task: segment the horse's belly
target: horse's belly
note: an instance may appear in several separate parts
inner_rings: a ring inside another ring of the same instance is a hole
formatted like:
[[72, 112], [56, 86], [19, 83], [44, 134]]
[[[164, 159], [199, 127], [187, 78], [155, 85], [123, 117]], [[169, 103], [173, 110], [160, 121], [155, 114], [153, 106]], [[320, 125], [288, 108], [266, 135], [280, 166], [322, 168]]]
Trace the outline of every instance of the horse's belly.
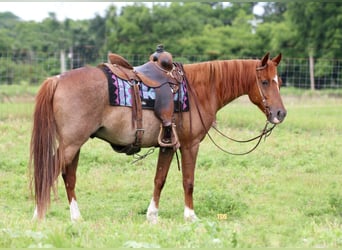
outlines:
[[[136, 133], [137, 129], [136, 125], [136, 121], [132, 119], [132, 109], [127, 107], [109, 107], [104, 113], [103, 123], [101, 127], [94, 135], [110, 143], [115, 145], [119, 145], [123, 146], [132, 144], [136, 139]], [[143, 110], [142, 117], [142, 128], [144, 131], [142, 138], [142, 147], [149, 147], [158, 145], [158, 141], [157, 138], [159, 133], [160, 127], [160, 122], [151, 110]]]

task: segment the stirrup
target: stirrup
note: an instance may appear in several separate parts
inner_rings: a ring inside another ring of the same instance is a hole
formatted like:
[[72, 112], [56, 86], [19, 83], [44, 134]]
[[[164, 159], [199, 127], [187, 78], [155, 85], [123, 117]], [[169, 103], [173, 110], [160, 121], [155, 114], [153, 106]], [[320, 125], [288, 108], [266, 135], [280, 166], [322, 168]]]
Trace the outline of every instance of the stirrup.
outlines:
[[164, 128], [161, 123], [160, 127], [160, 131], [158, 137], [158, 144], [161, 146], [159, 147], [174, 148], [174, 150], [177, 150], [180, 146], [180, 145], [178, 137], [176, 130], [176, 126], [173, 122], [171, 126], [172, 128], [171, 142], [169, 143], [167, 143], [163, 142], [163, 138], [162, 137]]

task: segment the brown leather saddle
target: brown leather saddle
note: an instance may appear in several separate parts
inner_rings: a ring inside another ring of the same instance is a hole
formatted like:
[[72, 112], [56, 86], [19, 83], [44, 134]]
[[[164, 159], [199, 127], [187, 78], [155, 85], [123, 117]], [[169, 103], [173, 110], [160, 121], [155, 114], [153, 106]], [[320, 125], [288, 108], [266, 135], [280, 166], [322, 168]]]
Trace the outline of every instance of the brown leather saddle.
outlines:
[[[142, 65], [135, 67], [132, 66], [126, 59], [119, 55], [112, 53], [108, 55], [108, 63], [104, 63], [100, 66], [104, 65], [112, 71], [118, 77], [131, 83], [133, 91], [132, 120], [136, 121], [136, 135], [135, 142], [127, 146], [120, 146], [112, 145], [113, 149], [119, 152], [126, 153], [128, 156], [139, 152], [144, 131], [142, 127], [142, 110], [141, 99], [140, 99], [138, 83], [142, 82], [149, 87], [154, 88], [158, 88], [165, 84], [169, 84], [174, 94], [179, 90], [179, 86], [183, 81], [184, 74], [180, 66], [168, 61], [166, 57], [165, 60], [153, 61], [152, 60]], [[158, 137], [159, 144], [161, 144], [159, 139]], [[174, 132], [176, 134], [175, 129]], [[177, 142], [178, 138], [176, 138]]]
[[122, 79], [130, 81], [142, 82], [149, 87], [157, 88], [164, 84], [168, 83], [174, 86], [178, 86], [183, 80], [183, 73], [181, 69], [175, 65], [170, 68], [169, 64], [163, 64], [163, 60], [160, 66], [159, 62], [150, 61], [142, 65], [135, 67], [132, 66], [126, 59], [119, 55], [112, 53], [108, 55], [108, 59], [109, 63], [104, 63], [113, 73]]

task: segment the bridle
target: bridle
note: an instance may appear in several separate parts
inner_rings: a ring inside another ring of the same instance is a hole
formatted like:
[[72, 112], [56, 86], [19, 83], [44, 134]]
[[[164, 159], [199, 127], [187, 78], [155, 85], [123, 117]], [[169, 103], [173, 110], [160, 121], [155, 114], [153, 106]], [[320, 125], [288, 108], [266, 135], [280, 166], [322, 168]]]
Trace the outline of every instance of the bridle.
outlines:
[[[226, 135], [215, 126], [211, 126], [212, 128], [225, 138], [238, 143], [246, 143], [251, 142], [257, 140], [257, 143], [249, 150], [245, 152], [241, 153], [237, 153], [229, 151], [223, 148], [219, 145], [215, 141], [209, 133], [209, 129], [206, 128], [202, 115], [200, 111], [198, 101], [194, 92], [191, 87], [188, 83], [188, 78], [187, 80], [186, 74], [183, 74], [184, 70], [183, 69], [183, 64], [178, 65], [182, 70], [178, 74], [182, 72], [181, 76], [185, 77], [185, 82], [189, 91], [194, 99], [195, 105], [196, 105], [200, 120], [202, 125], [207, 132], [206, 133], [214, 145], [219, 149], [225, 153], [233, 155], [245, 155], [250, 153], [254, 151], [259, 145], [262, 139], [266, 140], [267, 137], [271, 135], [272, 132], [276, 125], [277, 124], [273, 124], [269, 129], [268, 127], [270, 123], [266, 120], [265, 126], [262, 131], [259, 135], [247, 140], [240, 140], [234, 139]], [[267, 101], [263, 92], [259, 85], [259, 81], [258, 72], [266, 68], [267, 64], [262, 66], [258, 66], [256, 69], [257, 73], [256, 78], [256, 82], [262, 102], [264, 106], [266, 113], [268, 109], [267, 105]], [[154, 149], [150, 149], [146, 154], [142, 155], [137, 154], [136, 160], [131, 163], [144, 159], [147, 156], [153, 153]], [[178, 156], [177, 151], [176, 152], [178, 168], [180, 171], [180, 164]], [[173, 67], [172, 71], [175, 69]], [[164, 69], [160, 68], [161, 69], [165, 71]], [[191, 117], [190, 120], [191, 122]]]
[[[233, 155], [245, 155], [250, 153], [256, 149], [259, 145], [263, 137], [265, 141], [267, 137], [271, 135], [273, 129], [275, 128], [276, 124], [274, 124], [269, 129], [268, 127], [270, 123], [267, 119], [264, 127], [261, 133], [257, 136], [247, 140], [240, 140], [234, 139], [226, 135], [215, 126], [210, 126], [213, 128], [222, 136], [234, 142], [240, 143], [244, 143], [251, 142], [257, 140], [257, 142], [255, 146], [254, 146], [249, 150], [245, 152], [241, 153], [237, 153], [229, 151], [223, 148], [219, 145], [215, 141], [209, 133], [209, 129], [206, 128], [202, 115], [200, 111], [198, 101], [190, 85], [186, 85], [191, 93], [195, 103], [199, 116], [202, 125], [207, 132], [205, 133], [207, 134], [209, 138], [217, 148], [226, 153]], [[259, 92], [266, 114], [267, 116], [268, 109], [267, 100], [259, 84], [259, 76], [258, 72], [266, 68], [267, 64], [266, 65], [258, 66], [256, 69], [257, 74], [256, 75], [256, 82]], [[186, 82], [188, 82], [187, 79]]]
[[260, 71], [266, 69], [267, 67], [267, 63], [266, 65], [260, 66], [259, 65], [256, 69], [256, 83], [258, 88], [259, 94], [262, 100], [262, 104], [263, 104], [266, 115], [267, 115], [268, 109], [267, 100], [261, 88], [260, 87], [260, 82], [261, 80], [259, 78], [259, 73]]

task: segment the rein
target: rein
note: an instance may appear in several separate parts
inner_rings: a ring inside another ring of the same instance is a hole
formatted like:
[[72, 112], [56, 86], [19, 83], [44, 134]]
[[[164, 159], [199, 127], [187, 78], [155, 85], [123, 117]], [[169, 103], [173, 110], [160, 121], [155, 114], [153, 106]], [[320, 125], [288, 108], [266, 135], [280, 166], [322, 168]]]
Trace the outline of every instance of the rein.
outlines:
[[240, 153], [231, 152], [223, 148], [217, 144], [208, 132], [207, 133], [208, 136], [215, 146], [222, 151], [229, 154], [234, 155], [246, 155], [250, 153], [256, 149], [259, 145], [263, 137], [264, 137], [265, 141], [267, 137], [271, 135], [273, 129], [274, 129], [276, 125], [275, 123], [272, 127], [268, 128], [269, 123], [267, 120], [266, 123], [260, 135], [248, 140], [237, 140], [230, 137], [226, 135], [215, 127], [213, 125], [212, 127], [222, 136], [232, 141], [239, 143], [245, 143], [253, 141], [258, 139], [256, 145], [246, 152]]

